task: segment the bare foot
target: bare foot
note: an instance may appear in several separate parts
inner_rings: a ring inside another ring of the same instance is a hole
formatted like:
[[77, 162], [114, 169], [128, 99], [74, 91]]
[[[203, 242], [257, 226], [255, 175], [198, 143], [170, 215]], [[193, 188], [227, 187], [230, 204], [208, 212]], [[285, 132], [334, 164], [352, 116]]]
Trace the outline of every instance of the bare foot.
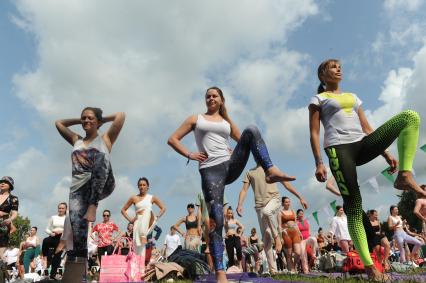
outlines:
[[374, 265], [370, 266], [365, 268], [368, 279], [374, 282], [391, 282], [391, 277], [388, 275], [384, 273], [379, 272], [375, 267]]
[[413, 177], [412, 172], [408, 171], [399, 171], [399, 172], [394, 184], [394, 188], [400, 190], [411, 190], [415, 192], [423, 197], [426, 197], [426, 191], [423, 190], [415, 181]]
[[276, 166], [272, 166], [265, 172], [266, 176], [265, 181], [270, 184], [272, 183], [286, 181], [293, 181], [297, 179], [293, 176], [289, 176], [284, 173], [277, 168]]
[[277, 253], [277, 254], [281, 252], [282, 248], [282, 244], [279, 236], [276, 236], [274, 239], [275, 245], [275, 249]]
[[86, 213], [83, 218], [87, 220], [89, 222], [95, 222], [96, 220], [96, 214], [97, 206], [93, 204], [91, 205], [89, 205], [89, 206]]

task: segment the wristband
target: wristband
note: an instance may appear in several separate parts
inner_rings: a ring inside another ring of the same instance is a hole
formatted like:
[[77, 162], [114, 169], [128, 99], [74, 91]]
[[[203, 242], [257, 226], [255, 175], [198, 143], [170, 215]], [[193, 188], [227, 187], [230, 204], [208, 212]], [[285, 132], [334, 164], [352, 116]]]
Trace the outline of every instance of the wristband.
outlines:
[[186, 165], [188, 165], [190, 161], [191, 152], [189, 152], [187, 156], [187, 160]]
[[321, 164], [323, 164], [323, 160], [321, 158], [315, 161], [315, 165], [317, 166]]

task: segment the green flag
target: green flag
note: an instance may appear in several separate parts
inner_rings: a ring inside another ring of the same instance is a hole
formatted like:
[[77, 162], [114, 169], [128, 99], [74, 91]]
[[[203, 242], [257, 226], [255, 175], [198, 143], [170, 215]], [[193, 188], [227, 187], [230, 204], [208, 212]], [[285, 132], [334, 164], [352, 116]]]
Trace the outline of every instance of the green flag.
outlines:
[[318, 215], [318, 211], [316, 211], [312, 213], [313, 216], [318, 226], [319, 224]]
[[419, 148], [425, 152], [426, 152], [426, 144], [422, 146]]
[[334, 213], [336, 213], [336, 209], [337, 211], [336, 206], [336, 200], [335, 200], [331, 202], [330, 205], [333, 210]]
[[381, 174], [389, 181], [393, 184], [395, 181], [395, 177], [393, 175], [389, 174], [388, 169], [389, 171], [390, 167], [388, 167], [382, 171]]

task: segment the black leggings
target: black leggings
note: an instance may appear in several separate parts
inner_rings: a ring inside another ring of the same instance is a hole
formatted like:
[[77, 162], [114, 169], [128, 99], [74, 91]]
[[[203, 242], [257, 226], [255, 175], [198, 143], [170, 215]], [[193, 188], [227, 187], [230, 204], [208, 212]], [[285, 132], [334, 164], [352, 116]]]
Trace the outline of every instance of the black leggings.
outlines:
[[238, 261], [242, 261], [242, 248], [241, 246], [240, 237], [235, 235], [232, 235], [225, 239], [225, 244], [228, 257], [228, 263], [229, 267], [235, 265], [234, 252], [234, 248], [235, 248]]
[[215, 270], [223, 270], [223, 254], [224, 248], [222, 235], [224, 218], [223, 213], [223, 201], [225, 185], [230, 184], [236, 180], [240, 176], [246, 165], [251, 151], [256, 161], [262, 166], [265, 171], [273, 165], [269, 157], [269, 153], [257, 127], [251, 126], [245, 129], [241, 135], [241, 137], [229, 160], [217, 165], [201, 169], [200, 170], [202, 185], [202, 190], [209, 214], [210, 221], [209, 234], [209, 247], [213, 258]]
[[373, 263], [369, 253], [365, 228], [363, 224], [363, 217], [362, 200], [357, 179], [357, 174], [356, 167], [367, 163], [381, 154], [398, 138], [398, 149], [400, 164], [400, 170], [411, 170], [414, 154], [416, 149], [420, 120], [419, 116], [416, 112], [408, 110], [396, 115], [372, 133], [365, 137], [360, 141], [354, 143], [335, 145], [326, 148], [326, 152], [329, 159], [329, 164], [343, 199], [343, 206], [347, 216], [349, 233], [364, 265], [370, 267]]
[[54, 236], [55, 237], [50, 236], [43, 239], [42, 248], [42, 255], [46, 257], [47, 259], [47, 267], [49, 267], [51, 263], [55, 250], [59, 243], [60, 242], [61, 234], [58, 234]]

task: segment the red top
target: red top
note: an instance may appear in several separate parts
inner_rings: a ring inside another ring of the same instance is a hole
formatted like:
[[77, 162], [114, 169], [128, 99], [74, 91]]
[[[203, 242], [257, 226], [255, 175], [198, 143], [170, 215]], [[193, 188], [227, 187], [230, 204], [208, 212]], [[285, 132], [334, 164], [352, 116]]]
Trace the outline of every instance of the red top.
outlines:
[[310, 236], [310, 229], [309, 224], [307, 220], [308, 219], [304, 219], [301, 223], [298, 219], [297, 221], [297, 224], [300, 231], [302, 235], [303, 240], [308, 239]]
[[103, 247], [114, 244], [113, 243], [112, 238], [112, 233], [115, 231], [119, 231], [118, 227], [115, 223], [111, 222], [106, 222], [108, 223], [99, 223], [95, 225], [92, 231], [98, 233], [98, 237], [99, 239], [98, 243], [98, 247]]

